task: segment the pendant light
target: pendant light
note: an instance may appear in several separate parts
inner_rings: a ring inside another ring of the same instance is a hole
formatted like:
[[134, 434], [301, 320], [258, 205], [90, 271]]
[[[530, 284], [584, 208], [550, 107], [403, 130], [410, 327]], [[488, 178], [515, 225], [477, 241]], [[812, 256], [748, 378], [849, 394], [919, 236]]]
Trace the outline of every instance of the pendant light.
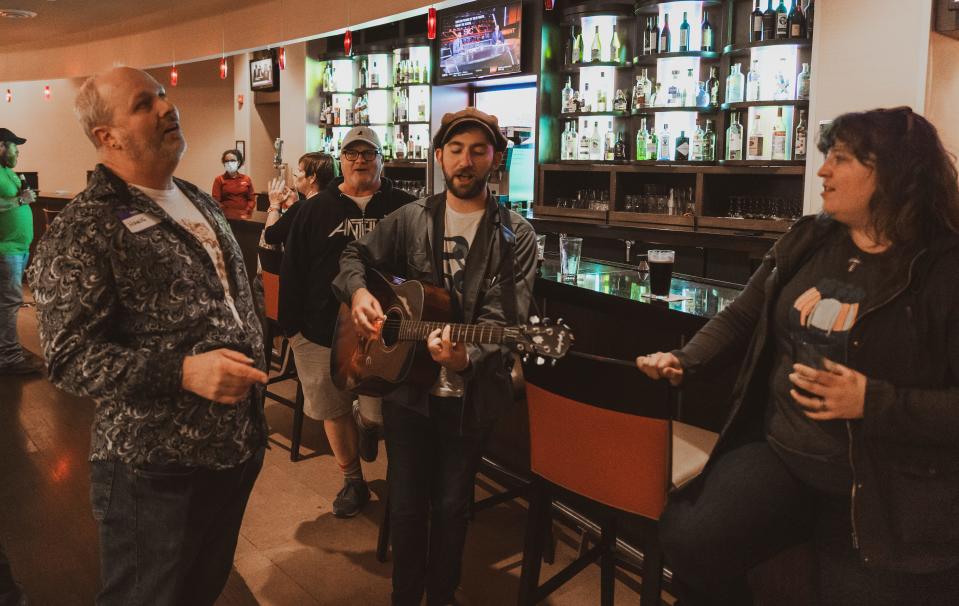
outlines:
[[427, 20], [427, 35], [428, 39], [432, 40], [436, 38], [436, 28], [437, 22], [436, 9], [431, 6], [428, 11]]

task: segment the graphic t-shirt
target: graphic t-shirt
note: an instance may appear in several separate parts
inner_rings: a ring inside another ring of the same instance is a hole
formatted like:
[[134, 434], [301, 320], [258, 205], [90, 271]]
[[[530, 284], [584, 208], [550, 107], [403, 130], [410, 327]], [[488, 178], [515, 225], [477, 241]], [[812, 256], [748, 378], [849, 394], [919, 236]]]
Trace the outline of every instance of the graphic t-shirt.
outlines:
[[799, 270], [784, 287], [776, 304], [774, 319], [775, 355], [770, 384], [771, 401], [766, 412], [766, 432], [768, 441], [803, 480], [824, 490], [844, 492], [848, 489], [851, 471], [848, 459], [848, 436], [845, 420], [818, 421], [809, 419], [788, 391], [794, 387], [788, 376], [794, 362], [821, 369], [823, 357], [846, 365], [849, 335], [858, 318], [872, 305], [878, 303], [874, 298], [887, 281], [894, 280], [899, 267], [894, 256], [887, 253], [868, 254], [857, 248], [844, 230], [824, 244]]
[[[5, 211], [0, 211], [0, 254], [19, 254], [29, 252], [29, 247], [33, 237], [33, 224], [32, 211], [30, 205], [23, 205], [13, 207]], [[22, 188], [21, 178], [10, 167], [0, 166], [0, 197], [9, 198], [17, 197]]]
[[131, 184], [153, 200], [159, 206], [173, 219], [197, 239], [211, 258], [219, 279], [224, 289], [225, 300], [237, 322], [242, 325], [241, 319], [235, 306], [230, 279], [226, 267], [225, 259], [216, 234], [205, 217], [188, 197], [176, 186], [168, 190], [160, 190], [138, 185]]
[[[447, 205], [446, 209], [442, 257], [443, 261], [443, 279], [445, 288], [456, 298], [457, 304], [462, 305], [463, 297], [463, 288], [467, 258], [476, 232], [485, 212], [485, 209], [469, 213], [461, 213], [452, 209]], [[442, 397], [460, 397], [464, 395], [464, 383], [458, 373], [448, 372], [445, 367], [441, 367], [440, 374], [430, 393]]]

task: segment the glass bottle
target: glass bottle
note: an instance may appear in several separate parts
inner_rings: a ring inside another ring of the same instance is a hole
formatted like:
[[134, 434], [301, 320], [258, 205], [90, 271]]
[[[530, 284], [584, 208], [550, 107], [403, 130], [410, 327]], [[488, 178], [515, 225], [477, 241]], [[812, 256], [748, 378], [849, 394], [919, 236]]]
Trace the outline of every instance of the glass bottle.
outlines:
[[810, 71], [808, 63], [802, 63], [802, 71], [797, 75], [796, 98], [800, 100], [808, 100], [810, 92]]
[[683, 20], [680, 26], [679, 43], [679, 52], [688, 52], [689, 50], [690, 27], [687, 18], [687, 12], [683, 12]]
[[789, 37], [795, 39], [805, 38], [806, 34], [806, 24], [804, 15], [802, 9], [800, 0], [793, 0], [792, 5], [787, 17]]
[[671, 52], [671, 37], [668, 20], [668, 13], [664, 15], [664, 23], [659, 35], [659, 53], [667, 53]]
[[650, 95], [648, 103], [650, 107], [654, 107], [662, 103], [663, 99], [661, 88], [661, 83], [657, 82], [654, 86], [653, 91]]
[[776, 11], [772, 8], [772, 0], [768, 0], [767, 8], [763, 13], [763, 32], [762, 39], [763, 41], [775, 39], [776, 35], [777, 17]]
[[603, 159], [606, 161], [611, 161], [615, 160], [615, 148], [616, 144], [615, 135], [612, 129], [612, 125], [610, 121], [604, 135]]
[[427, 116], [426, 115], [426, 103], [425, 96], [421, 96], [420, 100], [418, 104], [418, 109], [419, 121], [426, 121]]
[[701, 50], [705, 52], [714, 52], [715, 50], [714, 31], [712, 25], [709, 21], [707, 12], [704, 8], [703, 13], [703, 17], [701, 25], [701, 36], [702, 40], [701, 45]]
[[697, 122], [689, 150], [689, 160], [693, 162], [700, 162], [704, 160], [704, 152], [703, 148], [704, 140], [704, 131]]
[[600, 72], [600, 78], [596, 93], [596, 102], [594, 111], [599, 112], [604, 112], [609, 110], [605, 82], [605, 72]]
[[658, 24], [658, 16], [652, 17], [652, 28], [649, 39], [650, 43], [650, 54], [656, 54], [660, 52], [660, 30]]
[[753, 59], [751, 68], [747, 75], [747, 79], [745, 101], [760, 101], [760, 84], [759, 61], [758, 59]]
[[714, 66], [710, 66], [710, 76], [706, 83], [706, 88], [709, 95], [709, 105], [714, 106], [719, 106], [719, 96], [718, 98], [720, 82], [716, 74], [718, 69]]
[[628, 108], [628, 104], [625, 92], [621, 89], [616, 89], [615, 96], [613, 106], [613, 110], [619, 112], [625, 112]]
[[710, 162], [715, 161], [716, 141], [716, 134], [713, 128], [712, 120], [706, 120], [706, 125], [704, 133], [703, 152], [704, 161]]
[[750, 126], [747, 142], [747, 160], [759, 160], [763, 159], [765, 151], [765, 138], [761, 128], [761, 122], [759, 113], [757, 111], [753, 116], [752, 122]]
[[599, 27], [598, 24], [595, 28], [591, 47], [590, 62], [598, 62], [602, 60], [602, 47], [599, 32]]
[[588, 82], [584, 84], [584, 90], [583, 94], [581, 98], [581, 107], [580, 111], [587, 112], [591, 112], [593, 107], [589, 89], [589, 84]]
[[613, 25], [613, 30], [610, 42], [610, 54], [609, 61], [612, 62], [623, 63], [620, 56], [621, 54], [622, 48], [618, 34], [616, 24]]
[[567, 82], [562, 91], [562, 112], [567, 113], [572, 111], [570, 108], [572, 104], [573, 90], [571, 84], [571, 77], [568, 77]]
[[783, 0], [779, 0], [779, 4], [776, 10], [776, 38], [779, 39], [788, 38], [789, 34], [788, 23], [788, 14]]
[[666, 161], [672, 161], [671, 144], [671, 137], [669, 131], [669, 124], [664, 124], [659, 136], [659, 148], [657, 154], [657, 160]]
[[643, 108], [647, 105], [648, 99], [648, 78], [646, 78], [647, 70], [644, 68], [641, 76], [636, 76], [636, 82], [634, 85], [632, 92], [632, 105], [633, 111]]
[[695, 100], [696, 106], [701, 107], [705, 107], [709, 106], [710, 102], [710, 97], [706, 89], [706, 84], [703, 82], [698, 82], [696, 95]]
[[743, 82], [744, 78], [740, 71], [740, 64], [731, 65], [730, 74], [727, 79], [726, 86], [726, 103], [737, 103], [743, 101]]
[[800, 109], [799, 117], [795, 131], [793, 141], [793, 160], [806, 160], [807, 136], [806, 111]]
[[738, 112], [731, 112], [731, 125], [727, 128], [726, 137], [726, 160], [742, 160], [743, 135], [743, 130], [739, 120], [739, 116]]
[[686, 137], [685, 132], [681, 130], [679, 137], [676, 138], [675, 145], [674, 160], [680, 162], [687, 162], [689, 159], [689, 148], [690, 146], [688, 137]]
[[[577, 32], [575, 34], [572, 50], [572, 55], [570, 59], [570, 64], [583, 63], [584, 45], [582, 33], [582, 28]], [[575, 33], [575, 27], [573, 29]]]
[[666, 106], [680, 106], [681, 104], [682, 90], [678, 78], [678, 70], [672, 70], [672, 79], [667, 90], [667, 95]]
[[368, 71], [366, 65], [366, 59], [362, 59], [360, 63], [359, 75], [360, 85], [362, 87], [368, 87]]
[[792, 99], [791, 88], [791, 83], [786, 74], [786, 58], [781, 56], [775, 77], [775, 89], [774, 98], [777, 100], [785, 100]]
[[373, 63], [373, 67], [369, 75], [369, 86], [372, 88], [379, 88], [379, 74], [377, 68], [377, 64], [375, 60]]
[[771, 141], [771, 160], [788, 160], [787, 135], [787, 129], [783, 114], [783, 107], [777, 108], [777, 117], [773, 126]]
[[567, 155], [568, 143], [569, 136], [570, 132], [570, 125], [571, 124], [567, 123], [561, 136], [560, 156], [560, 160], [565, 160], [569, 159]]
[[658, 146], [658, 137], [654, 130], [650, 128], [647, 143], [646, 160], [654, 160], [657, 158]]
[[635, 159], [639, 161], [650, 159], [648, 156], [648, 149], [649, 133], [647, 129], [647, 118], [642, 118], [640, 130], [637, 133], [635, 151], [636, 149]]
[[579, 142], [579, 147], [578, 160], [590, 160], [590, 138], [586, 131], [585, 126], [583, 127]]
[[750, 19], [750, 31], [749, 42], [758, 42], [762, 40], [763, 34], [763, 12], [760, 6], [760, 0], [755, 0], [755, 8], [751, 14]]
[[647, 17], [645, 23], [645, 28], [643, 32], [642, 51], [642, 55], [646, 55], [650, 54], [651, 50], [650, 35], [652, 32], [652, 17]]
[[683, 106], [694, 106], [697, 102], [697, 85], [693, 73], [693, 68], [688, 68], [687, 71], [686, 79], [683, 86], [681, 104]]
[[625, 138], [624, 137], [621, 130], [617, 135], [615, 146], [614, 161], [625, 161], [628, 156], [628, 152]]
[[401, 131], [398, 128], [396, 135], [394, 146], [394, 154], [397, 160], [401, 160], [406, 158], [407, 152], [407, 148]]
[[805, 12], [806, 30], [806, 38], [811, 40], [813, 38], [814, 16], [814, 0], [809, 0], [806, 6]]
[[589, 160], [598, 161], [602, 160], [602, 140], [599, 133], [598, 126], [598, 121], [594, 123], [592, 132], [590, 136], [589, 145]]

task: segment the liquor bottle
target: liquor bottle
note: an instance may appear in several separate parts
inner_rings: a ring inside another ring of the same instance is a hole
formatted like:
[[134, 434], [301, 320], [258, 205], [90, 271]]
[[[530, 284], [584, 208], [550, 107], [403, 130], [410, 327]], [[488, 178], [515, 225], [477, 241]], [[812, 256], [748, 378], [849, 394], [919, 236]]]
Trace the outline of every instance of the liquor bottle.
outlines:
[[690, 27], [687, 18], [687, 12], [683, 12], [683, 20], [680, 26], [679, 43], [679, 52], [688, 52], [689, 50]]
[[697, 87], [697, 91], [695, 99], [695, 105], [701, 108], [708, 107], [710, 103], [710, 96], [706, 90], [706, 86], [704, 82], [698, 82]]
[[716, 141], [716, 135], [712, 125], [712, 120], [706, 120], [706, 126], [704, 131], [703, 152], [704, 161], [715, 161]]
[[579, 160], [590, 160], [590, 138], [586, 131], [585, 124], [580, 137], [578, 157]]
[[666, 106], [682, 106], [682, 90], [678, 78], [679, 70], [672, 70], [672, 79], [667, 89], [667, 97]]
[[364, 58], [360, 63], [359, 75], [360, 87], [368, 87], [368, 71], [366, 65], [366, 61]]
[[656, 160], [657, 156], [658, 146], [658, 137], [654, 130], [650, 128], [647, 143], [646, 160]]
[[372, 70], [369, 74], [369, 88], [379, 88], [379, 76], [377, 68], [377, 64], [374, 60]]
[[568, 142], [570, 131], [570, 126], [568, 122], [565, 127], [561, 136], [560, 155], [560, 160], [567, 160], [567, 150]]
[[801, 109], [794, 135], [793, 160], [806, 160], [807, 136], [806, 111]]
[[654, 86], [653, 90], [649, 97], [648, 103], [650, 107], [654, 107], [663, 103], [663, 97], [661, 89], [661, 83], [657, 82]]
[[572, 112], [571, 108], [573, 95], [573, 90], [571, 84], [571, 77], [568, 77], [567, 82], [562, 91], [562, 112], [567, 113]]
[[649, 97], [651, 85], [647, 75], [648, 69], [644, 68], [641, 75], [636, 77], [636, 84], [634, 85], [632, 97], [632, 107], [634, 111], [647, 106], [649, 102]]
[[657, 160], [666, 161], [672, 160], [671, 147], [671, 139], [669, 131], [669, 124], [664, 124], [659, 136], [659, 148], [657, 154]]
[[761, 129], [761, 123], [759, 114], [758, 112], [753, 115], [753, 120], [750, 126], [747, 142], [747, 160], [759, 160], [763, 159], [765, 148], [765, 139]]
[[801, 5], [800, 0], [792, 0], [792, 5], [787, 17], [789, 34], [789, 38], [805, 38], [805, 34], [806, 24]]
[[763, 32], [762, 39], [765, 41], [775, 39], [776, 35], [777, 15], [772, 6], [772, 0], [768, 0], [767, 8], [763, 15]]
[[699, 162], [704, 160], [704, 152], [703, 148], [704, 142], [704, 131], [697, 122], [690, 146], [689, 156], [689, 160], [693, 162]]
[[791, 83], [786, 74], [786, 57], [780, 57], [779, 64], [774, 80], [775, 84], [774, 99], [779, 100], [788, 100], [793, 98], [791, 91]]
[[602, 140], [599, 133], [598, 126], [598, 122], [594, 122], [593, 129], [589, 141], [589, 160], [599, 161], [602, 160], [602, 149], [601, 144]]
[[426, 120], [427, 116], [426, 115], [426, 103], [425, 96], [421, 96], [420, 100], [418, 104], [418, 120], [422, 122]]
[[694, 77], [692, 68], [687, 68], [687, 76], [682, 91], [681, 106], [692, 106], [696, 105], [697, 91], [696, 82]]
[[628, 104], [625, 92], [621, 89], [616, 89], [615, 96], [613, 106], [613, 111], [621, 112], [625, 112], [628, 108]]
[[813, 37], [814, 13], [814, 0], [809, 0], [806, 6], [805, 10], [806, 32], [806, 38], [811, 40]]
[[714, 31], [712, 25], [708, 19], [708, 14], [706, 10], [703, 10], [703, 17], [701, 25], [701, 35], [702, 39], [701, 46], [701, 50], [707, 52], [715, 52], [715, 44]]
[[668, 20], [668, 13], [664, 15], [664, 23], [659, 35], [659, 53], [667, 53], [671, 52], [671, 37]]
[[680, 162], [687, 162], [689, 159], [689, 139], [682, 130], [680, 134], [676, 139], [675, 144], [675, 153], [674, 160]]
[[760, 0], [755, 0], [755, 8], [750, 17], [750, 31], [749, 42], [760, 42], [763, 38], [763, 12], [760, 7]]
[[569, 123], [569, 134], [568, 139], [566, 142], [566, 153], [567, 159], [572, 160], [576, 159], [577, 151], [577, 141], [578, 139], [575, 120]]
[[609, 61], [611, 62], [624, 63], [623, 58], [621, 54], [623, 50], [617, 31], [616, 25], [614, 23], [610, 44], [610, 54]]
[[396, 159], [401, 160], [406, 158], [407, 154], [407, 147], [404, 141], [403, 137], [402, 132], [398, 130], [396, 136], [394, 146], [394, 152]]
[[584, 91], [581, 98], [581, 106], [580, 111], [587, 112], [593, 111], [593, 105], [589, 89], [589, 84], [588, 82], [584, 84]]
[[413, 155], [414, 159], [425, 159], [424, 149], [422, 143], [421, 136], [418, 134], [416, 137], [416, 141], [414, 147], [414, 153]]
[[396, 62], [394, 72], [394, 84], [397, 85], [402, 84], [401, 73], [401, 66], [402, 60]]
[[788, 14], [783, 0], [779, 0], [779, 4], [776, 10], [776, 39], [788, 38], [789, 34], [788, 21]]
[[607, 161], [611, 161], [615, 160], [615, 149], [616, 143], [615, 136], [612, 130], [612, 125], [610, 122], [604, 136], [603, 160]]
[[810, 92], [810, 72], [808, 63], [803, 63], [802, 71], [797, 75], [796, 98], [800, 100], [808, 100]]
[[731, 121], [730, 125], [727, 129], [726, 136], [726, 153], [725, 155], [727, 160], [742, 160], [743, 132], [742, 127], [738, 119], [739, 115], [736, 111], [731, 114]]
[[783, 107], [777, 108], [777, 117], [774, 123], [771, 140], [771, 158], [774, 160], [788, 160], [787, 135], [787, 130], [783, 114]]
[[420, 67], [419, 76], [419, 82], [423, 84], [428, 83], [428, 75], [427, 70], [428, 62], [424, 62], [424, 64]]
[[709, 105], [714, 106], [719, 106], [719, 89], [720, 83], [716, 73], [717, 68], [714, 66], [710, 66], [710, 76], [706, 83], [706, 88], [709, 95]]
[[658, 24], [658, 16], [652, 17], [652, 27], [649, 38], [650, 46], [650, 54], [656, 54], [661, 52], [659, 43], [660, 37], [660, 30]]
[[760, 101], [760, 84], [759, 61], [758, 59], [753, 59], [751, 68], [747, 75], [747, 79], [745, 101]]
[[625, 161], [628, 157], [628, 151], [626, 141], [621, 130], [617, 135], [615, 146], [614, 157], [614, 161]]
[[604, 112], [609, 110], [605, 82], [605, 76], [604, 72], [601, 72], [599, 82], [596, 93], [596, 103], [593, 111], [600, 112]]
[[647, 17], [645, 23], [645, 27], [643, 31], [643, 35], [641, 49], [641, 54], [645, 56], [649, 54], [650, 48], [649, 37], [651, 30], [651, 17]]
[[592, 62], [598, 62], [602, 60], [602, 47], [599, 34], [599, 28], [598, 24], [595, 28], [591, 47], [590, 60]]
[[569, 63], [574, 64], [583, 62], [584, 45], [581, 28], [577, 33], [574, 26], [575, 36], [572, 47], [572, 52]]
[[567, 47], [565, 57], [564, 59], [567, 65], [571, 65], [577, 62], [576, 57], [577, 33], [575, 25], [570, 25], [570, 37], [566, 43]]
[[635, 159], [639, 161], [650, 159], [648, 153], [649, 133], [647, 129], [647, 119], [643, 118], [641, 122], [641, 127], [636, 136]]
[[740, 70], [740, 64], [731, 65], [730, 74], [727, 79], [726, 86], [726, 103], [737, 103], [743, 101], [744, 78]]

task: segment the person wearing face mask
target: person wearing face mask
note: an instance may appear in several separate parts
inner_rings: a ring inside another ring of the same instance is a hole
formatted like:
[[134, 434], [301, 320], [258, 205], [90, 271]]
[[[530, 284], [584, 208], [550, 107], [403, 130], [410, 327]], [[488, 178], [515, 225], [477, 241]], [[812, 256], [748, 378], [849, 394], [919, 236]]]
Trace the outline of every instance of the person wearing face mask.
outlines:
[[248, 219], [251, 215], [256, 206], [254, 186], [250, 177], [238, 171], [244, 162], [244, 158], [240, 150], [233, 149], [223, 152], [221, 159], [224, 169], [224, 173], [217, 176], [214, 181], [212, 191], [212, 197], [218, 202], [225, 216], [229, 219]]
[[339, 271], [339, 258], [347, 244], [371, 231], [383, 217], [413, 200], [413, 196], [395, 188], [390, 180], [382, 176], [382, 155], [379, 137], [370, 127], [360, 126], [350, 130], [344, 138], [340, 157], [342, 177], [335, 179], [316, 195], [300, 203], [287, 240], [281, 268], [279, 321], [293, 349], [305, 398], [304, 412], [313, 419], [322, 420], [335, 458], [344, 475], [344, 484], [332, 505], [336, 517], [353, 517], [369, 501], [369, 490], [363, 478], [360, 457], [368, 461], [375, 459], [377, 444], [376, 424], [381, 416], [377, 399], [360, 396], [357, 412], [353, 410], [353, 395], [337, 388], [330, 377], [330, 350], [339, 304], [331, 289], [331, 284]]

